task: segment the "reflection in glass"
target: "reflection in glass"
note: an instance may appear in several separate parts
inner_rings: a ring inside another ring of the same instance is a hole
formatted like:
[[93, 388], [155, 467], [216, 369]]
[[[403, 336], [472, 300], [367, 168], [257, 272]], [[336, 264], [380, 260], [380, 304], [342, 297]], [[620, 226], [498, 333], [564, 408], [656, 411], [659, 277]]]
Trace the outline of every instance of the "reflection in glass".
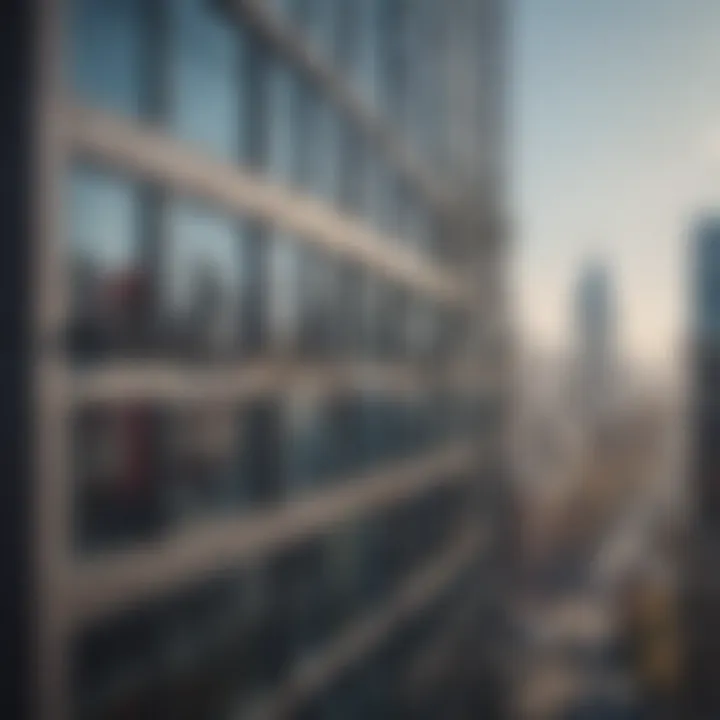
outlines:
[[319, 184], [318, 180], [321, 154], [323, 150], [324, 139], [320, 135], [319, 116], [320, 104], [319, 95], [315, 88], [299, 78], [293, 83], [292, 92], [293, 143], [293, 161], [292, 180], [298, 189], [311, 193], [317, 193]]
[[178, 137], [198, 145], [217, 156], [233, 161], [240, 157], [245, 118], [241, 78], [241, 39], [236, 27], [219, 14], [214, 4], [199, 0], [177, 0], [171, 3], [171, 35], [173, 46], [170, 66], [171, 74], [170, 82], [171, 122], [173, 131]]
[[69, 341], [73, 354], [84, 359], [96, 358], [109, 354], [139, 350], [147, 344], [151, 312], [151, 281], [149, 269], [142, 261], [141, 232], [141, 205], [138, 189], [123, 179], [86, 168], [76, 168], [70, 176], [68, 241], [71, 278]]
[[104, 109], [125, 114], [138, 115], [143, 112], [146, 98], [146, 82], [148, 78], [148, 69], [145, 65], [145, 55], [148, 51], [150, 6], [142, 0], [72, 0], [70, 9], [71, 67], [74, 88], [83, 99]]
[[320, 101], [317, 110], [316, 124], [317, 122], [316, 134], [319, 140], [317, 148], [316, 175], [314, 185], [317, 195], [329, 203], [334, 204], [340, 201], [338, 183], [340, 175], [340, 166], [342, 139], [341, 134], [341, 123], [334, 106], [326, 101]]
[[246, 279], [242, 241], [233, 222], [190, 203], [175, 202], [169, 208], [167, 246], [162, 260], [163, 268], [162, 307], [167, 330], [179, 348], [193, 354], [227, 355], [238, 349], [241, 325], [241, 307]]
[[374, 359], [380, 351], [380, 318], [381, 296], [378, 279], [366, 273], [362, 279], [362, 332], [362, 354], [365, 359]]
[[268, 93], [270, 109], [268, 119], [269, 148], [267, 170], [270, 177], [279, 183], [290, 184], [293, 178], [294, 156], [294, 129], [293, 102], [294, 86], [296, 79], [291, 70], [280, 60], [276, 59], [269, 69], [269, 86]]
[[224, 405], [212, 404], [194, 405], [175, 409], [168, 416], [165, 454], [168, 483], [165, 493], [170, 515], [174, 520], [203, 515], [216, 515], [234, 510], [245, 498], [247, 491], [244, 475], [244, 420], [235, 408]]
[[153, 536], [160, 532], [166, 523], [162, 494], [160, 446], [161, 420], [157, 412], [147, 405], [122, 405], [114, 408], [100, 406], [87, 408], [76, 417], [74, 428], [74, 467], [76, 500], [74, 525], [78, 543], [83, 550], [91, 550]]
[[277, 231], [273, 234], [270, 255], [270, 269], [269, 326], [270, 344], [276, 352], [287, 353], [296, 349], [299, 336], [300, 313], [299, 254], [298, 240], [291, 236]]
[[336, 347], [337, 325], [335, 318], [339, 296], [337, 268], [325, 253], [310, 247], [303, 247], [300, 252], [300, 301], [301, 305], [300, 348], [302, 352], [312, 356], [331, 352]]
[[285, 420], [286, 434], [286, 442], [284, 450], [284, 476], [287, 497], [292, 498], [315, 487], [327, 478], [331, 466], [332, 448], [332, 434], [328, 424], [324, 405], [317, 398], [298, 395], [291, 398], [287, 404], [287, 411]]

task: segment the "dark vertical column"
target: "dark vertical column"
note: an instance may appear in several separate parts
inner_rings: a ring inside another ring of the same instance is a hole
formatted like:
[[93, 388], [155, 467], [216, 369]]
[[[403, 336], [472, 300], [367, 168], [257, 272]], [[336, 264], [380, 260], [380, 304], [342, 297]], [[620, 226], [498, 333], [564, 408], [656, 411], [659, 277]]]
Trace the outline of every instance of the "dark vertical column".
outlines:
[[29, 618], [31, 601], [28, 522], [30, 505], [28, 388], [31, 360], [28, 338], [29, 320], [30, 188], [30, 164], [34, 68], [32, 63], [35, 23], [34, 3], [27, 0], [9, 0], [3, 7], [3, 19], [0, 23], [0, 96], [3, 102], [0, 117], [0, 211], [2, 234], [0, 245], [0, 320], [2, 331], [0, 347], [0, 429], [2, 460], [2, 481], [0, 487], [0, 678], [2, 717], [21, 718], [28, 716]]
[[716, 570], [717, 554], [720, 547], [720, 452], [718, 448], [718, 432], [720, 424], [720, 353], [710, 342], [696, 342], [691, 363], [692, 373], [692, 387], [689, 420], [691, 441], [689, 455], [689, 470], [692, 504], [689, 554], [683, 591], [687, 656], [686, 679], [687, 716], [700, 719], [716, 717], [720, 709], [720, 686], [718, 682], [720, 663], [720, 628], [718, 606], [720, 599], [720, 584]]

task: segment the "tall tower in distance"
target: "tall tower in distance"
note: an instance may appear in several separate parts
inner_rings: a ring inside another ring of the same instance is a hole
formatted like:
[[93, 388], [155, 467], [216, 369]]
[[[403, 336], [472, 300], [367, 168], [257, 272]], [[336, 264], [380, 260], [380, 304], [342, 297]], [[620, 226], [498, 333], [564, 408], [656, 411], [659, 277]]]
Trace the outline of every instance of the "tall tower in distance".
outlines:
[[584, 420], [592, 428], [602, 421], [612, 399], [616, 359], [616, 319], [612, 285], [607, 266], [597, 261], [592, 261], [581, 270], [574, 299], [578, 369], [578, 395]]

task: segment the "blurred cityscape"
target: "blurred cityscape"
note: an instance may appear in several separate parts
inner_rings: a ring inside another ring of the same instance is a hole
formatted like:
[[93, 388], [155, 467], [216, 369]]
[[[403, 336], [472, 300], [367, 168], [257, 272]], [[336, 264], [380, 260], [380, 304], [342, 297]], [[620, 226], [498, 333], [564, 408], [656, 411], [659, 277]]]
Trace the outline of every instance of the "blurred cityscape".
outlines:
[[[514, 44], [523, 41], [513, 23], [524, 2], [485, 0], [11, 0], [0, 44], [6, 52], [3, 208], [7, 231], [0, 281], [5, 327], [2, 418], [7, 473], [2, 531], [4, 717], [44, 720], [568, 720], [629, 718], [708, 720], [720, 719], [720, 587], [714, 571], [720, 544], [720, 205], [691, 206], [681, 241], [688, 272], [687, 315], [667, 373], [650, 372], [625, 341], [628, 310], [618, 259], [609, 245], [574, 252], [560, 345], [537, 343], [519, 320], [517, 213], [513, 200]], [[551, 15], [565, 0], [537, 0]]]

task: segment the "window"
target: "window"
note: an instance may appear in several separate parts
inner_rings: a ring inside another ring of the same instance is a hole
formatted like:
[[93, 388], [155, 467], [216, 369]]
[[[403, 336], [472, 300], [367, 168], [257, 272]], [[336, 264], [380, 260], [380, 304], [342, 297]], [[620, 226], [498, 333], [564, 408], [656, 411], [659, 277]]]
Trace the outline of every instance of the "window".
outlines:
[[167, 525], [161, 479], [161, 459], [158, 451], [161, 446], [162, 418], [157, 410], [145, 404], [125, 404], [117, 406], [90, 406], [76, 416], [73, 427], [73, 456], [76, 500], [74, 526], [80, 549], [89, 551], [157, 535]]
[[68, 249], [71, 284], [69, 340], [71, 350], [76, 357], [86, 360], [139, 350], [147, 346], [151, 329], [151, 269], [145, 260], [147, 250], [142, 243], [142, 207], [140, 189], [124, 179], [85, 167], [78, 167], [72, 171], [70, 178]]
[[420, 198], [416, 197], [416, 201], [414, 206], [412, 234], [413, 246], [421, 253], [425, 254], [431, 258], [436, 253], [434, 230], [432, 215], [424, 206]]
[[395, 359], [404, 351], [402, 336], [405, 318], [404, 295], [400, 288], [385, 282], [376, 281], [375, 290], [377, 296], [377, 316], [378, 352], [383, 359]]
[[157, 614], [144, 608], [123, 615], [87, 629], [74, 639], [73, 678], [77, 711], [75, 717], [107, 717], [108, 710], [117, 712], [117, 705], [130, 707], [130, 712], [148, 710], [141, 697], [148, 694], [148, 688], [160, 665], [160, 630]]
[[378, 17], [378, 49], [377, 53], [378, 81], [378, 100], [396, 123], [402, 119], [403, 105], [407, 89], [407, 83], [405, 19], [407, 11], [406, 0], [379, 0]]
[[301, 307], [300, 348], [303, 353], [311, 356], [326, 355], [332, 352], [336, 347], [337, 324], [334, 320], [339, 296], [337, 268], [325, 252], [309, 247], [303, 247], [300, 252], [300, 301]]
[[284, 460], [284, 469], [283, 473], [287, 496], [291, 498], [299, 494], [317, 486], [327, 478], [330, 472], [333, 446], [332, 430], [328, 425], [324, 404], [317, 397], [298, 395], [290, 398], [286, 406]]
[[170, 120], [173, 131], [178, 137], [192, 143], [221, 158], [234, 161], [240, 158], [246, 122], [241, 67], [241, 38], [236, 27], [221, 16], [215, 8], [215, 4], [199, 0], [178, 0], [170, 3], [172, 49], [170, 66]]
[[356, 0], [336, 0], [338, 5], [337, 12], [336, 57], [339, 66], [349, 80], [360, 62], [361, 46], [361, 38], [358, 29], [361, 19], [362, 12], [361, 8], [362, 4]]
[[417, 297], [412, 301], [408, 311], [407, 325], [408, 329], [408, 351], [416, 360], [427, 360], [433, 352], [436, 342], [435, 331], [435, 318], [432, 306], [429, 301], [423, 298]]
[[82, 409], [73, 420], [73, 460], [76, 494], [76, 530], [79, 548], [85, 551], [125, 545], [141, 539], [156, 537], [167, 529], [201, 517], [211, 518], [235, 514], [256, 505], [277, 501], [281, 493], [280, 461], [281, 421], [277, 401], [260, 400], [239, 406], [228, 402], [192, 402], [158, 406], [145, 403], [97, 404]]
[[258, 661], [246, 651], [250, 639], [247, 597], [251, 579], [246, 572], [235, 572], [228, 576], [213, 578], [178, 595], [128, 610], [86, 628], [74, 638], [73, 665], [77, 711], [73, 716], [110, 718], [133, 717], [180, 717], [206, 715], [210, 710], [240, 704], [238, 695], [249, 695], [248, 681]]
[[308, 28], [308, 32], [311, 40], [321, 54], [332, 62], [334, 55], [337, 30], [338, 17], [342, 0], [314, 0], [313, 11]]
[[244, 494], [251, 505], [262, 505], [279, 501], [282, 497], [284, 480], [281, 454], [283, 449], [283, 420], [280, 400], [275, 399], [262, 399], [252, 403], [244, 410], [241, 422], [242, 445], [244, 450], [243, 470], [246, 476]]
[[384, 228], [384, 205], [387, 199], [383, 194], [386, 190], [384, 182], [384, 174], [385, 166], [376, 152], [368, 152], [365, 161], [366, 171], [364, 177], [366, 185], [364, 192], [365, 206], [362, 210], [364, 220], [378, 232], [383, 232]]
[[319, 140], [316, 150], [316, 175], [314, 184], [317, 195], [331, 205], [339, 202], [338, 182], [340, 175], [341, 137], [341, 124], [335, 108], [328, 101], [321, 101], [317, 109], [316, 126], [316, 133]]
[[352, 622], [356, 613], [362, 609], [361, 603], [363, 599], [359, 594], [362, 566], [363, 538], [360, 526], [355, 521], [340, 527], [327, 538], [325, 551], [324, 576], [324, 584], [327, 589], [326, 608], [332, 633], [337, 632]]
[[366, 271], [361, 278], [361, 346], [362, 356], [366, 359], [373, 359], [377, 355], [379, 342], [378, 338], [379, 332], [379, 303], [378, 280]]
[[247, 225], [247, 236], [243, 245], [246, 270], [241, 306], [242, 346], [250, 354], [258, 354], [266, 352], [268, 348], [270, 311], [271, 251], [270, 241], [271, 233], [267, 226], [258, 222], [252, 222]]
[[151, 43], [151, 4], [140, 0], [73, 0], [70, 9], [70, 21], [71, 74], [75, 90], [84, 100], [109, 111], [132, 115], [141, 115], [146, 109], [152, 63], [147, 62], [148, 49]]
[[297, 239], [287, 234], [275, 231], [272, 238], [270, 262], [269, 333], [271, 346], [274, 351], [282, 354], [295, 351], [299, 337], [300, 317], [300, 285], [299, 260], [300, 250]]
[[412, 198], [412, 193], [410, 188], [405, 180], [398, 178], [395, 187], [395, 214], [397, 231], [397, 236], [406, 244], [412, 246], [413, 238], [413, 234], [415, 230], [414, 225]]
[[169, 515], [174, 522], [205, 515], [212, 516], [232, 512], [247, 499], [249, 481], [245, 476], [245, 452], [249, 450], [246, 426], [247, 418], [230, 405], [217, 403], [193, 403], [185, 406], [178, 407], [167, 413], [167, 423], [164, 447], [166, 487], [164, 493]]
[[246, 130], [241, 151], [248, 163], [254, 168], [263, 169], [268, 165], [270, 152], [271, 91], [270, 80], [272, 67], [267, 46], [258, 37], [248, 36], [245, 41], [245, 52], [244, 56], [246, 113]]
[[293, 152], [293, 159], [292, 180], [296, 187], [309, 193], [316, 193], [318, 185], [319, 161], [322, 150], [322, 139], [319, 134], [319, 96], [315, 88], [303, 80], [296, 80], [292, 86]]
[[374, 209], [375, 223], [379, 231], [391, 236], [396, 237], [400, 235], [401, 231], [399, 224], [401, 219], [400, 214], [398, 191], [399, 180], [395, 172], [385, 164], [384, 159], [376, 159], [375, 166], [375, 172], [372, 179], [372, 189], [374, 200]]
[[369, 104], [373, 105], [377, 104], [377, 88], [378, 72], [377, 68], [378, 42], [378, 23], [376, 2], [372, 0], [358, 3], [358, 22], [355, 31], [358, 35], [359, 51], [356, 65], [354, 69], [354, 76], [357, 88]]
[[221, 215], [210, 212], [198, 205], [177, 201], [170, 205], [167, 219], [168, 223], [167, 244], [162, 259], [162, 278], [161, 297], [163, 320], [174, 347], [186, 354], [215, 357], [226, 357], [237, 352], [241, 335], [241, 302], [245, 295], [247, 272], [244, 262], [244, 244], [234, 223]]
[[296, 79], [291, 70], [277, 58], [269, 68], [269, 81], [268, 100], [270, 109], [268, 118], [269, 134], [268, 162], [267, 171], [271, 178], [279, 183], [290, 184], [293, 177], [295, 143], [294, 136], [295, 131], [293, 110]]
[[362, 270], [355, 265], [345, 264], [338, 267], [338, 296], [336, 300], [337, 311], [334, 316], [334, 320], [336, 327], [334, 334], [337, 340], [337, 348], [339, 352], [347, 356], [355, 356], [357, 352], [362, 350], [363, 313], [363, 279]]
[[362, 137], [359, 132], [347, 123], [343, 123], [340, 131], [341, 135], [340, 146], [340, 173], [338, 195], [340, 206], [349, 211], [361, 215], [367, 209], [366, 195], [369, 184], [366, 179], [367, 169], [367, 152]]

